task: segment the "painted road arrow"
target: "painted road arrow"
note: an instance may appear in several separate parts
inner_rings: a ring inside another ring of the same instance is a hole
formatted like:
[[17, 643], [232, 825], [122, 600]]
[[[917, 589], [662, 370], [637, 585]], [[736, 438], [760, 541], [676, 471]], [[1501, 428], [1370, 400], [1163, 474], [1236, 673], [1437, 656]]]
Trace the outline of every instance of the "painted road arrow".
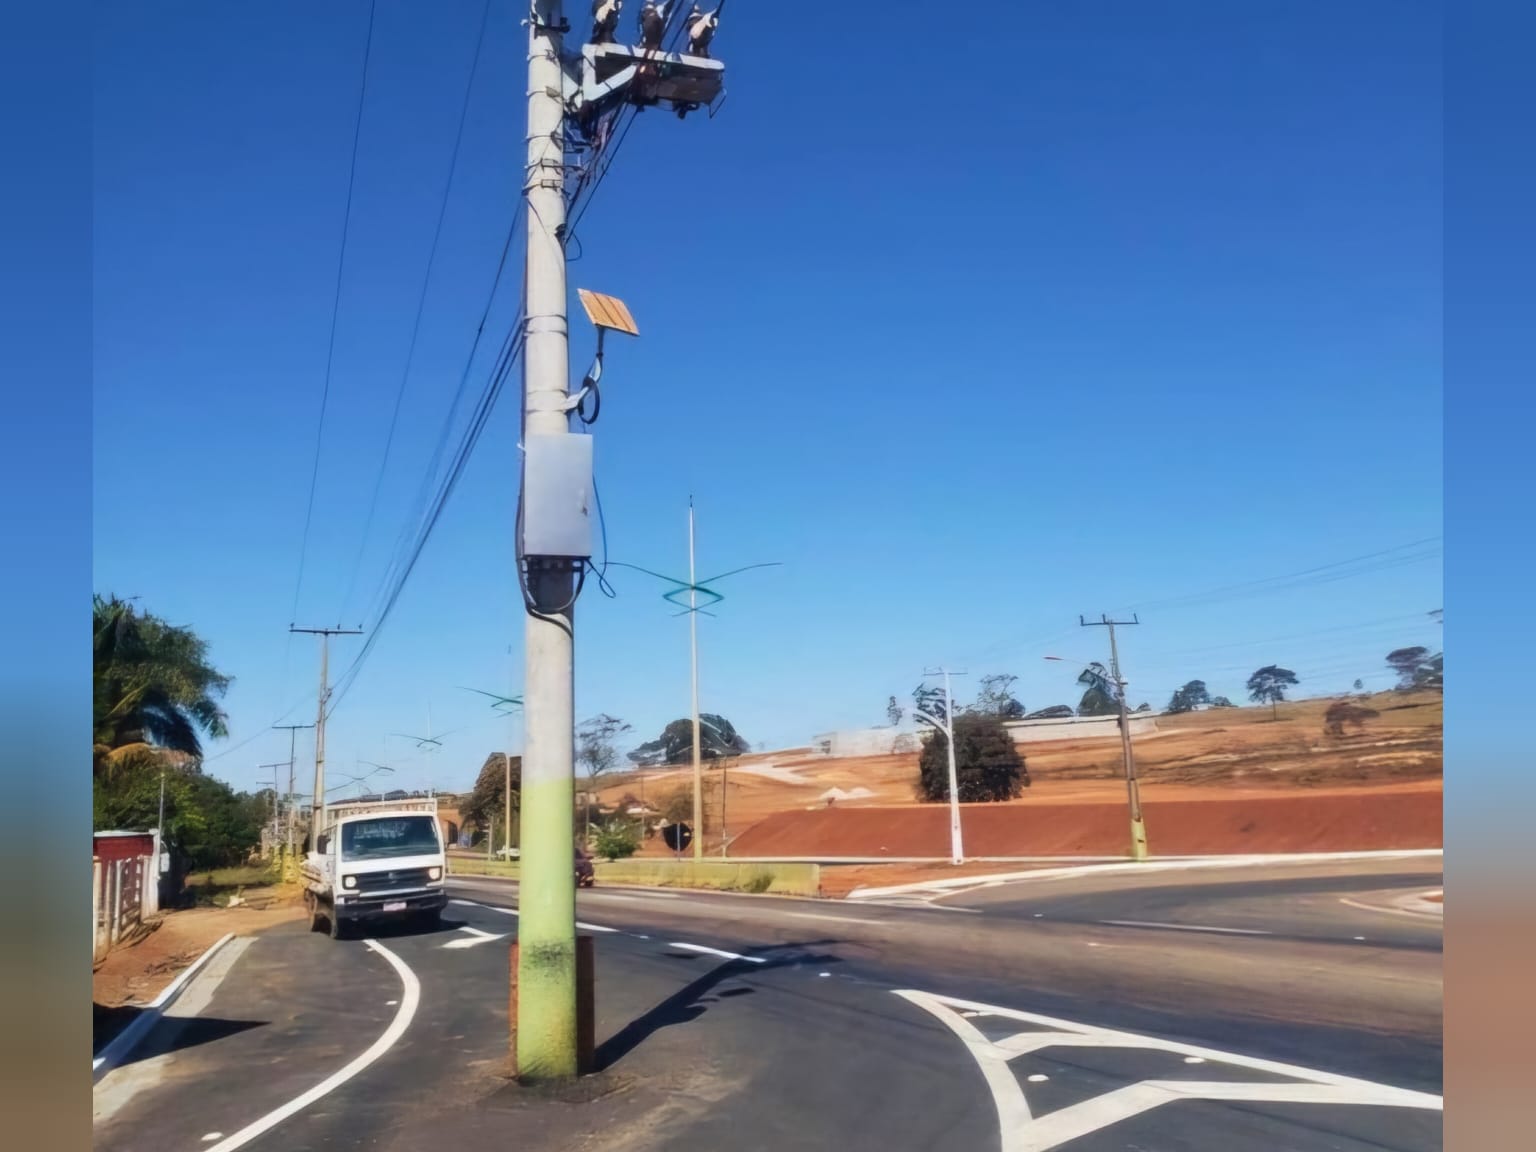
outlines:
[[457, 939], [451, 940], [441, 946], [446, 949], [464, 949], [487, 943], [504, 938], [508, 934], [496, 934], [485, 932], [463, 924], [458, 930], [469, 935]]

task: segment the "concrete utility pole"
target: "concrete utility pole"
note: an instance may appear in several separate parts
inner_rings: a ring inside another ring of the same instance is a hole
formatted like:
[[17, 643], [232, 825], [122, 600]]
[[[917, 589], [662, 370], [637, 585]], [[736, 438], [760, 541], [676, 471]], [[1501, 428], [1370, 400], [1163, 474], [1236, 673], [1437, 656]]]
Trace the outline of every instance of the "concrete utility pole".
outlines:
[[1080, 626], [1105, 626], [1108, 630], [1111, 649], [1111, 676], [1116, 684], [1119, 704], [1119, 724], [1122, 740], [1124, 771], [1127, 784], [1131, 826], [1131, 857], [1139, 861], [1147, 860], [1149, 852], [1147, 835], [1139, 797], [1139, 789], [1133, 753], [1126, 694], [1126, 682], [1121, 674], [1115, 630], [1117, 626], [1139, 625], [1139, 619], [1133, 615], [1132, 621], [1116, 621], [1102, 615], [1100, 621], [1088, 622], [1080, 615]]
[[578, 574], [590, 562], [593, 496], [591, 436], [570, 434], [571, 412], [591, 424], [582, 402], [598, 386], [604, 329], [639, 334], [623, 302], [583, 292], [583, 304], [598, 330], [598, 357], [579, 395], [570, 394], [566, 270], [566, 118], [569, 104], [576, 128], [594, 148], [607, 147], [614, 118], [625, 106], [668, 104], [680, 116], [717, 102], [723, 90], [723, 64], [707, 59], [715, 18], [687, 25], [690, 55], [667, 52], [660, 45], [675, 9], [647, 9], [656, 44], [640, 49], [617, 43], [614, 5], [593, 28], [593, 41], [568, 62], [562, 55], [563, 34], [570, 29], [558, 0], [533, 0], [529, 17], [525, 196], [528, 210], [524, 289], [522, 483], [519, 500], [518, 576], [525, 605], [525, 729], [522, 794], [522, 862], [515, 998], [515, 1059], [518, 1075], [527, 1082], [569, 1078], [581, 1071], [580, 997], [584, 991], [590, 1008], [591, 985], [578, 980], [572, 828], [575, 805], [574, 616]]
[[698, 614], [695, 557], [695, 519], [693, 501], [690, 494], [689, 503], [689, 585], [692, 709], [693, 823], [694, 821], [693, 852], [695, 860], [702, 859], [704, 839], [703, 815], [704, 805], [699, 694], [697, 631]]
[[285, 729], [290, 731], [290, 755], [288, 761], [288, 783], [286, 799], [287, 805], [287, 828], [286, 843], [288, 860], [292, 861], [296, 852], [295, 803], [294, 799], [295, 787], [296, 730], [307, 730], [315, 725], [274, 725], [274, 729]]
[[325, 755], [325, 726], [330, 690], [328, 679], [328, 642], [331, 635], [361, 635], [363, 631], [337, 628], [301, 628], [290, 626], [290, 633], [319, 635], [321, 642], [320, 672], [316, 721], [315, 772], [310, 837], [312, 847], [325, 826], [325, 790], [324, 777]]
[[[519, 1076], [533, 1081], [571, 1077], [578, 1073], [574, 866], [571, 826], [574, 803], [574, 585], [572, 564], [530, 561], [526, 577], [529, 608], [525, 618], [525, 740], [522, 797], [524, 815], [522, 860], [527, 882], [521, 886], [517, 980], [516, 1059]], [[566, 220], [562, 48], [563, 12], [559, 0], [535, 0], [529, 20], [527, 161], [524, 192], [527, 202], [524, 435], [563, 436], [569, 433], [568, 392], [567, 286], [563, 238]]]
[[944, 713], [942, 721], [915, 704], [913, 710], [915, 718], [924, 720], [944, 734], [946, 740], [950, 818], [951, 864], [960, 865], [964, 859], [957, 771], [953, 729], [953, 703], [950, 680], [952, 675], [966, 675], [944, 668], [925, 673], [925, 677], [937, 675], [942, 676], [944, 684]]

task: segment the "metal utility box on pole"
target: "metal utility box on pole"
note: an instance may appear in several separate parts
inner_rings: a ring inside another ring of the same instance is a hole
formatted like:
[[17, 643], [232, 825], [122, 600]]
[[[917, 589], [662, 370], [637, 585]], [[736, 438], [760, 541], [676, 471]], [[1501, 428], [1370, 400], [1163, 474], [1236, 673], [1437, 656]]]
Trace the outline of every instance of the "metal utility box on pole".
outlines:
[[1108, 630], [1111, 649], [1110, 673], [1117, 689], [1119, 722], [1122, 744], [1124, 771], [1127, 785], [1131, 827], [1131, 857], [1138, 861], [1147, 860], [1149, 853], [1148, 840], [1139, 797], [1139, 791], [1130, 732], [1126, 693], [1127, 683], [1121, 674], [1115, 628], [1140, 624], [1135, 615], [1131, 621], [1115, 621], [1104, 615], [1099, 622], [1089, 622], [1080, 616], [1080, 626], [1105, 626]]

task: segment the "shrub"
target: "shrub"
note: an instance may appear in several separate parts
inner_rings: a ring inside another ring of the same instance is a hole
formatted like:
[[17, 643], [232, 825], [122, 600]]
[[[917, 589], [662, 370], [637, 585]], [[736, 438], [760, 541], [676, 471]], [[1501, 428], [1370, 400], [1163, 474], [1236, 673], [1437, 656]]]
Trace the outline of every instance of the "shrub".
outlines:
[[629, 858], [635, 854], [640, 844], [640, 836], [635, 826], [626, 821], [611, 820], [599, 828], [593, 840], [594, 851], [597, 855], [611, 861]]
[[[978, 715], [961, 715], [954, 720], [957, 783], [961, 802], [998, 801], [1016, 798], [1029, 783], [1026, 765], [1004, 724], [997, 717]], [[939, 732], [925, 743], [919, 762], [918, 796], [922, 801], [939, 802], [948, 800], [948, 757], [945, 734]]]
[[1325, 714], [1325, 733], [1331, 736], [1341, 737], [1345, 734], [1344, 729], [1346, 724], [1352, 725], [1357, 732], [1363, 731], [1365, 721], [1376, 718], [1380, 715], [1378, 711], [1346, 701], [1340, 701], [1330, 705]]

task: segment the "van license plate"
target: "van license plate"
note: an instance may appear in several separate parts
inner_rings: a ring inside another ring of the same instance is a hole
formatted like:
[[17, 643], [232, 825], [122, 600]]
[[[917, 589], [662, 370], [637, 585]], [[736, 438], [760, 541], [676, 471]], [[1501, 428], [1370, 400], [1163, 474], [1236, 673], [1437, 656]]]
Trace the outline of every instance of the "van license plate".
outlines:
[[382, 912], [391, 912], [402, 911], [407, 908], [407, 901], [385, 902], [382, 906]]

